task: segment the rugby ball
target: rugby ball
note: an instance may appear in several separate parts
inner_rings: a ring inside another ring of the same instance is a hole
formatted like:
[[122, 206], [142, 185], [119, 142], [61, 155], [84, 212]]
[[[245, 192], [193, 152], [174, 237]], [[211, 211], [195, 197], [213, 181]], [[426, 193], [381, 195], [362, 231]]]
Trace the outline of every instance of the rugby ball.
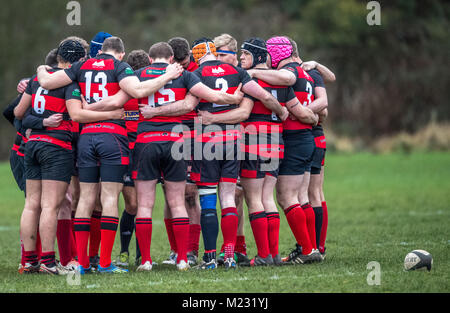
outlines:
[[432, 255], [428, 252], [424, 250], [414, 250], [412, 251], [406, 255], [404, 262], [404, 266], [405, 270], [409, 271], [410, 270], [422, 270], [426, 269], [430, 272], [433, 262]]

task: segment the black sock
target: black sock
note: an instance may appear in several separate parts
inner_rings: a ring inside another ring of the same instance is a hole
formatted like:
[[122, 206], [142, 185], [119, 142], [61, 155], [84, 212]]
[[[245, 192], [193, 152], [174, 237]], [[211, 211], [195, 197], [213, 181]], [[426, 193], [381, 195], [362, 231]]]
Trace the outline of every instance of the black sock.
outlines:
[[201, 228], [204, 245], [205, 250], [205, 254], [211, 252], [216, 251], [216, 244], [219, 231], [219, 226], [217, 214], [216, 210], [208, 209], [202, 209], [201, 214]]
[[128, 214], [125, 209], [120, 220], [120, 233], [121, 249], [121, 253], [130, 251], [129, 250], [129, 246], [135, 226], [135, 215]]
[[322, 227], [323, 215], [323, 211], [322, 207], [313, 207], [313, 209], [315, 216], [315, 223], [316, 237], [316, 241], [317, 247], [319, 247], [321, 231]]

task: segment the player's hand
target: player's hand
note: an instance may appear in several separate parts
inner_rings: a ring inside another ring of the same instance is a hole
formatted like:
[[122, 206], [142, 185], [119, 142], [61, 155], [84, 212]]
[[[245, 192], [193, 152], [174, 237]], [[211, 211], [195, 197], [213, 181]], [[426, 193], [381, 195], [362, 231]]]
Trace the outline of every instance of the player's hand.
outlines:
[[139, 109], [144, 118], [148, 119], [152, 118], [157, 115], [157, 113], [154, 107], [149, 106], [151, 105], [143, 104], [139, 103]]
[[52, 128], [60, 126], [60, 125], [63, 120], [63, 115], [60, 113], [55, 113], [57, 114], [52, 114], [50, 117], [43, 119], [43, 126], [48, 127], [52, 127]]
[[85, 98], [82, 94], [81, 96], [82, 108], [86, 110], [89, 110], [89, 105], [85, 99]]
[[52, 69], [50, 66], [46, 65], [40, 65], [37, 69], [38, 74], [40, 71], [48, 71]]
[[198, 114], [198, 118], [200, 123], [206, 125], [210, 125], [214, 123], [214, 115], [211, 113], [207, 111], [199, 111]]
[[328, 115], [328, 110], [326, 109], [321, 110], [323, 111], [318, 112], [319, 118], [319, 122], [321, 122], [321, 123], [325, 121]]
[[280, 121], [284, 121], [288, 118], [290, 114], [286, 107], [283, 106], [282, 109], [283, 114], [280, 116], [278, 117], [282, 120]]
[[23, 80], [22, 80], [18, 83], [17, 87], [17, 91], [21, 94], [23, 94], [25, 91], [28, 85], [29, 80], [25, 79]]
[[124, 117], [124, 110], [122, 107], [121, 109], [117, 109], [109, 112], [111, 112], [111, 119], [123, 119]]
[[301, 65], [302, 69], [306, 71], [308, 71], [316, 68], [318, 64], [316, 61], [309, 61], [307, 62], [303, 62]]
[[173, 64], [169, 64], [166, 69], [166, 74], [168, 74], [172, 80], [177, 78], [183, 73], [184, 69], [179, 63], [171, 63]]
[[240, 83], [233, 95], [234, 100], [234, 104], [238, 104], [242, 101], [244, 94], [241, 90], [242, 86], [242, 83]]
[[25, 132], [25, 136], [28, 140], [31, 134], [32, 129], [28, 128]]
[[319, 115], [315, 113], [314, 115], [314, 119], [315, 121], [313, 125], [313, 126], [317, 126], [317, 125], [319, 121]]

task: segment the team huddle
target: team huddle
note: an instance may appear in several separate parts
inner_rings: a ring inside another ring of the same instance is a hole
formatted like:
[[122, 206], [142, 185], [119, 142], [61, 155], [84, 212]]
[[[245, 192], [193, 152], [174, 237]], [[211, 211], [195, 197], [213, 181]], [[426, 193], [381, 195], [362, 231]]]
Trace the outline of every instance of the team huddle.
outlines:
[[[20, 223], [22, 255], [19, 273], [44, 273], [62, 275], [70, 272], [87, 273], [125, 273], [130, 262], [129, 247], [133, 231], [136, 235], [136, 271], [151, 271], [156, 264], [151, 258], [152, 214], [157, 195], [157, 183], [161, 184], [165, 199], [164, 220], [171, 252], [164, 264], [172, 264], [181, 272], [193, 267], [201, 270], [218, 268], [232, 269], [238, 266], [264, 266], [320, 262], [324, 260], [328, 214], [322, 187], [326, 143], [321, 123], [326, 119], [328, 103], [325, 84], [335, 80], [334, 74], [318, 62], [301, 62], [295, 41], [285, 36], [276, 36], [265, 41], [254, 36], [241, 43], [239, 59], [237, 41], [227, 33], [212, 39], [201, 37], [190, 45], [186, 39], [179, 37], [153, 44], [148, 51], [136, 50], [129, 53], [125, 63], [125, 47], [120, 38], [100, 31], [89, 43], [78, 37], [68, 37], [47, 55], [46, 65], [38, 66], [36, 75], [18, 84], [20, 94], [3, 113], [18, 130], [10, 158], [11, 168], [20, 189], [25, 192], [25, 204]], [[280, 215], [277, 207], [282, 209], [296, 241], [295, 247], [288, 256], [281, 257], [279, 250]], [[257, 250], [256, 257], [248, 258], [244, 233], [244, 199], [248, 209], [249, 219]], [[113, 262], [112, 253], [118, 227], [120, 232], [120, 256]], [[219, 221], [217, 214], [217, 199], [220, 206], [220, 228], [223, 238], [222, 248], [218, 249]], [[119, 199], [121, 192], [125, 201], [125, 208], [119, 222]], [[200, 235], [203, 239], [203, 256], [199, 258]], [[55, 257], [55, 240], [58, 244], [59, 260]]]

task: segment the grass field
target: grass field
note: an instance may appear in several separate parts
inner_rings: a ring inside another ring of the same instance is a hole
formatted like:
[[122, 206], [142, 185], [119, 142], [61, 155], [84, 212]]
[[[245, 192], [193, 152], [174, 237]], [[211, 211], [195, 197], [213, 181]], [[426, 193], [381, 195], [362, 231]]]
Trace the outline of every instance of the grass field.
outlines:
[[[19, 261], [19, 220], [24, 201], [23, 196], [16, 186], [7, 163], [0, 164], [0, 293], [69, 292], [152, 292], [164, 293], [168, 292], [267, 293], [289, 292], [293, 293], [306, 292], [363, 292], [401, 292], [450, 292], [450, 153], [432, 153], [428, 154], [410, 154], [375, 155], [367, 154], [343, 155], [328, 155], [326, 162], [325, 193], [329, 210], [329, 225], [327, 245], [327, 259], [320, 264], [263, 268], [239, 268], [235, 271], [227, 272], [221, 269], [214, 271], [191, 271], [181, 273], [170, 267], [158, 266], [150, 273], [136, 273], [133, 266], [130, 273], [121, 275], [84, 275], [78, 285], [69, 284], [66, 277], [53, 277], [41, 275], [20, 276], [17, 272]], [[169, 247], [162, 216], [162, 198], [160, 192], [153, 219], [152, 258], [160, 264], [168, 255]], [[404, 272], [403, 261], [406, 254], [413, 249], [425, 249], [433, 255], [434, 263], [432, 271]], [[281, 213], [280, 250], [284, 255], [290, 251], [294, 240], [283, 214]], [[367, 278], [372, 269], [366, 267], [371, 260], [379, 263], [381, 272], [380, 285], [368, 285]], [[248, 219], [245, 227], [249, 256], [254, 256], [256, 250]], [[131, 245], [131, 256], [134, 260], [134, 235]], [[118, 253], [119, 241], [117, 236], [114, 255]], [[221, 233], [217, 245], [221, 245]], [[123, 201], [119, 206], [123, 211]]]

